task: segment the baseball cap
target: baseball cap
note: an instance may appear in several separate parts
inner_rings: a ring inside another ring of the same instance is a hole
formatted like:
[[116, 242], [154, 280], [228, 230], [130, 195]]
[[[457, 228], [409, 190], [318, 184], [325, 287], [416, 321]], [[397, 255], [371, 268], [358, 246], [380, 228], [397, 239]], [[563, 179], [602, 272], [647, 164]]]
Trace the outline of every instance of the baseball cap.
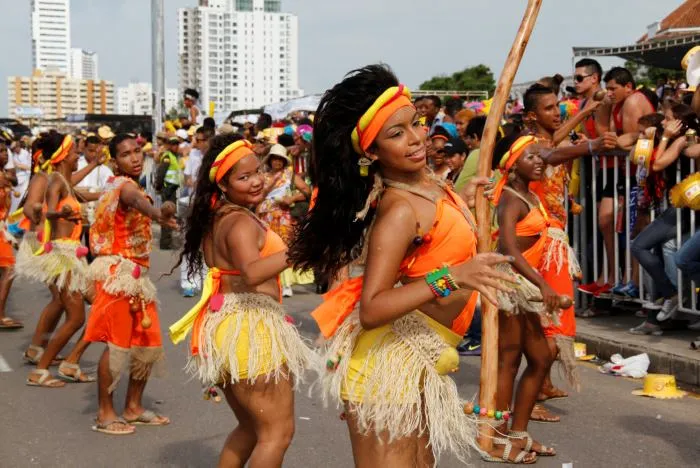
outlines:
[[468, 152], [467, 148], [465, 144], [461, 139], [457, 138], [450, 138], [445, 144], [444, 148], [448, 156], [451, 156], [455, 154], [465, 154]]
[[189, 139], [189, 136], [187, 131], [183, 129], [178, 129], [176, 132], [176, 136], [181, 139], [181, 140], [186, 141]]

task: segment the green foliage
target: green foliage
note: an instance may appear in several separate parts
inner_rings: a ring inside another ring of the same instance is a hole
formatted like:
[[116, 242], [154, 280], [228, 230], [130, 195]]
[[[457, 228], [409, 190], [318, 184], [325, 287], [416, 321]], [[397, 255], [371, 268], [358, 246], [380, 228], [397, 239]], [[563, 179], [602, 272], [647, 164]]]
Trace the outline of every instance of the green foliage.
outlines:
[[643, 85], [651, 88], [655, 88], [659, 79], [666, 77], [671, 80], [685, 80], [685, 72], [677, 70], [651, 67], [632, 61], [626, 61], [624, 66], [631, 72], [637, 85]]
[[450, 76], [442, 75], [434, 77], [420, 85], [419, 89], [426, 90], [443, 90], [466, 91], [487, 91], [491, 94], [495, 88], [496, 84], [493, 74], [489, 67], [482, 64], [480, 64], [454, 73]]

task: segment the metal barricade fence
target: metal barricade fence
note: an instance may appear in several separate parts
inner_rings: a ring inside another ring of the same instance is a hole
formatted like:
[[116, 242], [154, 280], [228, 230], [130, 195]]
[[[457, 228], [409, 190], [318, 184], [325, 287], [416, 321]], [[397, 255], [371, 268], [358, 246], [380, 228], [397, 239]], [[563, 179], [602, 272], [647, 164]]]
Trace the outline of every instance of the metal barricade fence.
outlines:
[[[572, 213], [568, 195], [566, 199], [566, 211], [571, 214], [568, 225], [569, 237], [581, 265], [583, 277], [582, 284], [595, 281], [602, 276], [604, 283], [619, 285], [626, 279], [629, 283], [633, 276], [633, 257], [631, 252], [634, 224], [639, 221], [639, 216], [632, 216], [638, 211], [637, 203], [638, 197], [635, 193], [639, 188], [633, 188], [632, 181], [636, 179], [636, 168], [631, 163], [631, 153], [617, 151], [594, 157], [582, 158], [581, 163], [579, 192], [575, 200], [582, 208], [582, 212], [577, 215]], [[615, 184], [613, 191], [613, 200], [614, 278], [609, 278], [608, 257], [599, 227], [597, 195], [600, 188], [607, 186], [610, 170]], [[681, 270], [676, 267], [676, 278], [680, 311], [691, 314], [699, 315], [696, 284], [682, 274]], [[695, 234], [695, 212], [688, 209], [676, 209], [677, 213], [675, 244], [675, 252], [681, 248], [686, 236], [691, 237]], [[631, 302], [642, 303], [652, 298], [648, 287], [650, 279], [640, 264], [638, 277], [633, 279], [639, 288], [639, 295], [635, 297], [617, 295], [612, 293], [599, 295], [601, 299], [608, 299], [617, 302]], [[650, 205], [650, 224], [654, 222], [656, 210], [663, 211], [668, 207], [667, 190], [659, 206]], [[577, 304], [584, 308], [588, 307], [592, 296], [583, 294], [577, 291]], [[676, 164], [676, 183], [681, 182], [681, 155]], [[689, 218], [690, 231], [684, 234], [682, 217]], [[618, 194], [618, 185], [622, 184], [624, 179], [624, 194]], [[690, 160], [690, 172], [695, 173], [695, 160]], [[621, 264], [621, 254], [624, 254], [624, 264]], [[664, 259], [665, 265], [668, 259]]]

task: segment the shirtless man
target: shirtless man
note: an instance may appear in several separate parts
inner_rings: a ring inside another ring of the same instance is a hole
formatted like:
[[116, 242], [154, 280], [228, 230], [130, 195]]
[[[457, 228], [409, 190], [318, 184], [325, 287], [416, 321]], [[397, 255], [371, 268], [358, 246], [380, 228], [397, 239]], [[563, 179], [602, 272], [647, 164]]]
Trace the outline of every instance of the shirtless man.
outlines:
[[[608, 98], [612, 104], [610, 123], [610, 130], [615, 131], [618, 136], [625, 134], [638, 133], [637, 124], [640, 117], [655, 112], [655, 106], [644, 93], [637, 91], [633, 76], [627, 69], [620, 67], [614, 67], [606, 73], [603, 80], [606, 84]], [[607, 171], [606, 184], [596, 195], [598, 203], [598, 219], [599, 227], [603, 236], [608, 265], [607, 278], [602, 274], [595, 283], [581, 285], [578, 289], [583, 292], [596, 295], [607, 292], [612, 288], [615, 277], [615, 250], [614, 239], [615, 235], [614, 202], [617, 195], [622, 194], [620, 187], [624, 187], [624, 166], [620, 165], [618, 172], [618, 181], [614, 177], [614, 158], [607, 158], [605, 170]]]

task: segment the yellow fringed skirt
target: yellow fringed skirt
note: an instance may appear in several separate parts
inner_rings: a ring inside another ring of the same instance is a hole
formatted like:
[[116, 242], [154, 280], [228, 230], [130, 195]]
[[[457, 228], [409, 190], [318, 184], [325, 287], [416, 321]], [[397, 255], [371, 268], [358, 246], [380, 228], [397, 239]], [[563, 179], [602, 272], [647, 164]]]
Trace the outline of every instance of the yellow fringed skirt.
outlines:
[[199, 354], [191, 357], [188, 364], [188, 370], [199, 377], [204, 385], [213, 385], [246, 381], [253, 384], [257, 378], [277, 381], [281, 378], [294, 378], [295, 384], [302, 379], [306, 368], [318, 367], [318, 359], [307, 343], [301, 336], [295, 326], [286, 320], [283, 306], [267, 295], [251, 293], [230, 293], [224, 295], [223, 305], [219, 311], [208, 311], [201, 328], [199, 339]]
[[84, 293], [88, 288], [88, 266], [85, 256], [78, 256], [78, 250], [81, 246], [81, 242], [68, 239], [57, 239], [50, 242], [51, 248], [40, 255], [33, 254], [40, 246], [35, 234], [32, 236], [28, 234], [22, 242], [19, 249], [15, 271], [18, 276], [48, 285], [54, 285], [60, 290], [67, 288], [70, 293], [77, 292]]

